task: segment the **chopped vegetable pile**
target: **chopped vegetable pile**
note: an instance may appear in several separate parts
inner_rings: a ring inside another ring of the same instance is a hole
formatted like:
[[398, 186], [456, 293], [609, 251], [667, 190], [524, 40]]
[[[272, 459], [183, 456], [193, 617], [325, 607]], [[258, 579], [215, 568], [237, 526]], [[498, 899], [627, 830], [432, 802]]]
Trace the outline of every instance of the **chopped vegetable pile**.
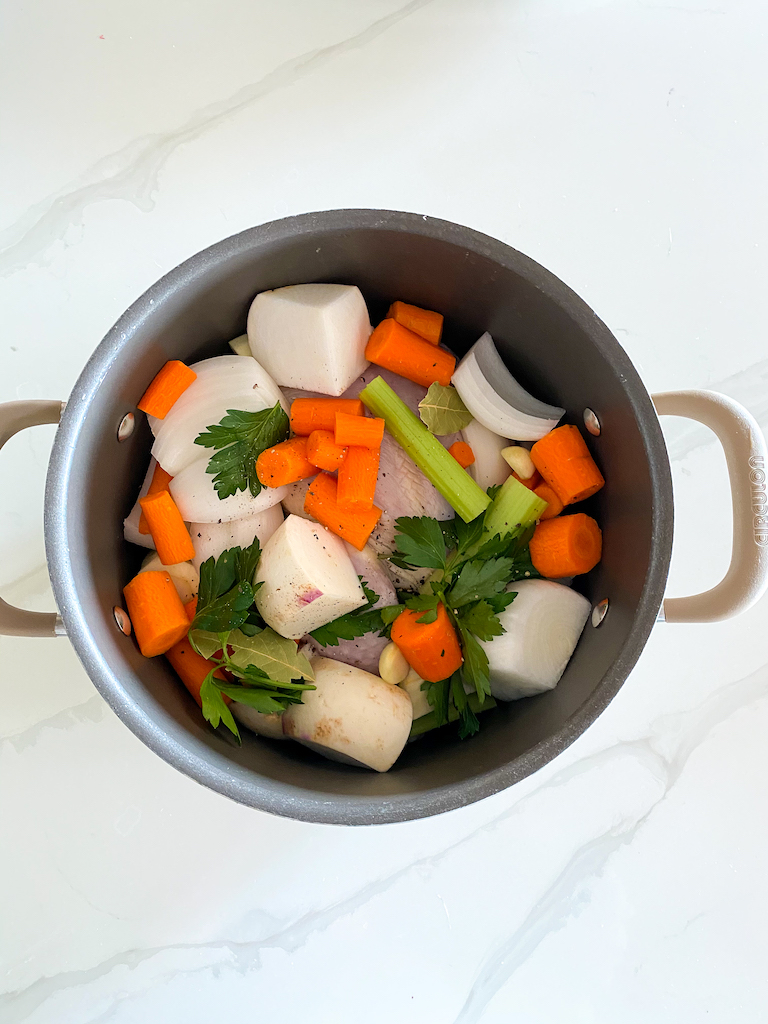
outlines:
[[462, 740], [481, 729], [481, 712], [556, 687], [577, 645], [591, 606], [569, 583], [598, 565], [603, 535], [592, 516], [569, 507], [593, 496], [605, 482], [578, 427], [558, 424], [566, 410], [542, 403], [522, 388], [502, 360], [490, 335], [485, 333], [460, 362], [443, 343], [443, 315], [396, 299], [382, 322], [372, 330], [365, 299], [353, 285], [305, 284], [259, 293], [250, 307], [247, 334], [230, 342], [231, 352], [188, 366], [175, 359], [161, 367], [137, 405], [147, 416], [155, 439], [144, 483], [124, 526], [125, 541], [150, 549], [138, 574], [124, 588], [125, 602], [141, 655], [167, 659], [211, 726], [241, 741], [240, 725], [270, 740], [292, 739], [331, 759], [384, 772], [391, 768], [409, 741], [453, 724]]

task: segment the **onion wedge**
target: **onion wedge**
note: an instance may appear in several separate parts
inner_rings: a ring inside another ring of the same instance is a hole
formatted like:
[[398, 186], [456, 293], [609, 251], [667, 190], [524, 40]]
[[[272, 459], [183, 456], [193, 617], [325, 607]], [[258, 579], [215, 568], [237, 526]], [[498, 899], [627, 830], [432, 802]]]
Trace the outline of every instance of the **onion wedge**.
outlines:
[[506, 367], [498, 352], [490, 334], [486, 332], [472, 347], [456, 369], [452, 381], [462, 400], [475, 419], [489, 430], [500, 436], [525, 441], [539, 440], [555, 427], [565, 412], [563, 408], [546, 405], [533, 397], [517, 382]]

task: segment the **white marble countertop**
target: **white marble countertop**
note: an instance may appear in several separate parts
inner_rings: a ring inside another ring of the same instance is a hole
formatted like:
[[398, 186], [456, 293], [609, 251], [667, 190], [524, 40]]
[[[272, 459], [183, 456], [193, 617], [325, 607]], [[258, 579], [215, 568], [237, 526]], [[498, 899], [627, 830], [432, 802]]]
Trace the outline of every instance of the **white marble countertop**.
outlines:
[[[357, 0], [233, 0], [116, 4], [7, 0], [0, 63], [3, 147], [0, 228], [0, 400], [65, 397], [100, 337], [135, 297], [170, 267], [215, 240], [265, 220], [307, 210], [359, 206], [412, 210], [469, 224], [525, 251], [573, 286], [613, 328], [651, 389], [712, 386], [743, 402], [768, 429], [768, 372], [764, 303], [768, 264], [765, 47], [768, 7], [757, 0]], [[66, 641], [1, 640], [2, 955], [3, 1024], [197, 1024], [225, 1020], [459, 1024], [646, 1024], [746, 1023], [768, 1019], [766, 850], [768, 846], [768, 599], [740, 618], [717, 626], [658, 626], [618, 698], [578, 742], [536, 776], [478, 805], [417, 823], [354, 830], [284, 821], [231, 803], [178, 774], [138, 742], [97, 695]], [[720, 578], [729, 557], [730, 514], [723, 456], [704, 429], [669, 426], [679, 527], [669, 591], [700, 590]], [[0, 580], [3, 596], [39, 608], [51, 607], [42, 547], [42, 489], [53, 427], [14, 438], [0, 456]]]

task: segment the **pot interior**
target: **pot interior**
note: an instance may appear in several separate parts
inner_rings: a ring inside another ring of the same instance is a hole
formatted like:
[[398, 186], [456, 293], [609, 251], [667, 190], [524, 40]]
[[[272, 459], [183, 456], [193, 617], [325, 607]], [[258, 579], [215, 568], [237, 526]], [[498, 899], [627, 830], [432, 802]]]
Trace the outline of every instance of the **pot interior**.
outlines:
[[[645, 642], [661, 600], [671, 545], [671, 482], [662, 437], [649, 398], [622, 349], [598, 318], [563, 283], [516, 251], [466, 229], [412, 215], [343, 211], [279, 221], [228, 239], [177, 268], [135, 303], [100, 345], [75, 388], [58, 435], [51, 466], [46, 528], [53, 583], [67, 629], [94, 682], [127, 724], [159, 754], [200, 781], [243, 802], [300, 818], [357, 823], [412, 818], [467, 803], [516, 781], [555, 756], [598, 715], [618, 689]], [[599, 438], [584, 434], [608, 485], [583, 507], [603, 527], [604, 555], [599, 566], [575, 585], [593, 604], [607, 598], [611, 608], [599, 629], [588, 624], [560, 684], [553, 692], [504, 705], [481, 717], [481, 733], [462, 743], [450, 727], [410, 745], [390, 772], [379, 774], [330, 762], [293, 743], [263, 740], [244, 730], [241, 749], [222, 731], [212, 732], [164, 659], [142, 659], [133, 640], [116, 630], [112, 608], [122, 604], [122, 589], [146, 553], [123, 543], [121, 523], [133, 504], [150, 456], [151, 434], [135, 404], [154, 375], [168, 358], [190, 362], [226, 351], [227, 340], [244, 332], [250, 301], [260, 290], [309, 281], [353, 283], [361, 288], [376, 324], [396, 297], [446, 314], [445, 342], [460, 355], [487, 329], [513, 373], [539, 399], [566, 407], [566, 421], [581, 426], [584, 408], [595, 410], [603, 429]], [[136, 412], [137, 428], [128, 441], [117, 443], [117, 426], [128, 411]]]

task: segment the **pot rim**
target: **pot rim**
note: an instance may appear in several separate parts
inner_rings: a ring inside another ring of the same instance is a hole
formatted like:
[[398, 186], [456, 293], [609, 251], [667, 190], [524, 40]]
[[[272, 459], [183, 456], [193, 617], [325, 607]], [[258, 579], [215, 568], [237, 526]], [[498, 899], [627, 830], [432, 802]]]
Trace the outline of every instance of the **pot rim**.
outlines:
[[[342, 209], [301, 214], [265, 223], [221, 240], [184, 261], [146, 290], [109, 330], [88, 361], [73, 388], [55, 438], [47, 476], [45, 502], [45, 536], [48, 567], [54, 595], [72, 645], [95, 686], [123, 722], [144, 743], [167, 762], [196, 781], [236, 801], [274, 814], [316, 823], [343, 824], [387, 823], [418, 819], [461, 807], [501, 791], [538, 770], [567, 748], [606, 708], [639, 658], [655, 622], [663, 597], [671, 557], [673, 513], [671, 472], [663, 434], [649, 394], [629, 358], [609, 329], [574, 291], [538, 263], [503, 242], [468, 227], [414, 213], [368, 209]], [[559, 730], [509, 763], [472, 778], [421, 792], [378, 798], [325, 794], [259, 776], [250, 784], [226, 771], [223, 757], [218, 764], [193, 752], [173, 738], [131, 700], [97, 646], [77, 598], [67, 538], [67, 497], [75, 447], [96, 391], [137, 330], [177, 286], [203, 276], [211, 265], [250, 249], [255, 241], [290, 238], [322, 230], [354, 230], [359, 228], [405, 232], [452, 243], [514, 271], [531, 282], [579, 323], [620, 377], [646, 449], [654, 498], [651, 512], [652, 552], [632, 628], [618, 656], [592, 693]]]

